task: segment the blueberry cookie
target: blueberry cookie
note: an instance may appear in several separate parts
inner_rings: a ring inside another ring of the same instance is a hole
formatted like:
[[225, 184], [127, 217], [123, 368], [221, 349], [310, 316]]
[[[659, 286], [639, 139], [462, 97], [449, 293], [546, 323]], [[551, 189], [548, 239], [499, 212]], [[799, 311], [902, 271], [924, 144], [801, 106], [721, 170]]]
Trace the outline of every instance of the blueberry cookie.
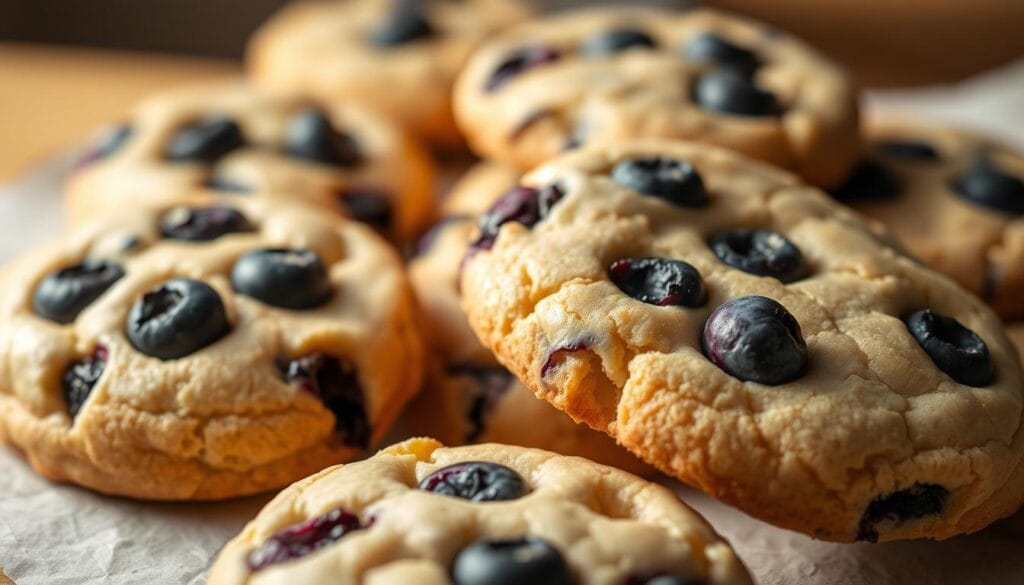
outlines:
[[1024, 155], [982, 138], [948, 128], [920, 123], [875, 121], [867, 131], [868, 154], [843, 185], [832, 192], [836, 198], [885, 224], [904, 241], [909, 251], [987, 301], [1000, 314], [1009, 319], [1024, 319], [1024, 201]]
[[[434, 349], [433, 359], [428, 360], [426, 388], [411, 404], [399, 425], [407, 435], [434, 435], [449, 444], [498, 442], [545, 449], [568, 455], [577, 455], [636, 473], [651, 473], [650, 469], [603, 434], [577, 423], [536, 396], [496, 361], [492, 353], [477, 341], [459, 305], [458, 271], [476, 221], [468, 217], [451, 216], [444, 219], [423, 238], [418, 255], [409, 266], [410, 281], [422, 308], [423, 330], [428, 333]], [[485, 163], [472, 171], [452, 192], [459, 206], [470, 208], [472, 198], [484, 209], [517, 181], [517, 176], [502, 176], [501, 169]], [[508, 182], [489, 182], [501, 178]]]
[[38, 473], [57, 480], [74, 482], [102, 492], [141, 498], [177, 500], [225, 498], [280, 487], [330, 464], [353, 460], [384, 435], [405, 403], [420, 386], [423, 348], [413, 318], [411, 293], [397, 254], [367, 227], [312, 207], [257, 199], [227, 200], [212, 204], [141, 208], [84, 225], [63, 241], [29, 254], [7, 267], [0, 278], [0, 438], [21, 450]]
[[306, 99], [270, 97], [239, 82], [193, 86], [160, 94], [140, 103], [125, 123], [106, 130], [94, 140], [81, 168], [70, 177], [66, 204], [69, 218], [76, 222], [139, 203], [171, 201], [192, 190], [224, 195], [287, 197], [342, 211], [395, 240], [406, 240], [431, 223], [433, 168], [422, 147], [393, 124], [361, 107], [342, 102], [325, 109]]
[[295, 3], [285, 8], [253, 36], [248, 52], [248, 67], [256, 82], [277, 92], [308, 94], [329, 102], [340, 99], [364, 101], [404, 124], [428, 140], [444, 147], [462, 143], [451, 113], [451, 92], [454, 80], [475, 47], [498, 30], [527, 16], [523, 3], [513, 0], [333, 0]]
[[1011, 339], [1017, 347], [1023, 362], [1024, 360], [1024, 323], [1012, 323], [1007, 326], [1007, 330]]
[[221, 553], [210, 572], [209, 585], [300, 583], [307, 585], [606, 585], [751, 584], [751, 579], [731, 548], [705, 521], [667, 489], [616, 469], [540, 450], [496, 444], [446, 448], [433, 439], [414, 439], [389, 447], [366, 461], [335, 467], [293, 484], [269, 503]]
[[859, 155], [856, 94], [845, 74], [808, 46], [769, 27], [709, 10], [677, 12], [622, 8], [574, 11], [515, 27], [476, 52], [456, 84], [455, 114], [472, 147], [479, 153], [527, 169], [563, 151], [583, 145], [605, 145], [636, 137], [685, 138], [720, 145], [795, 171], [812, 183], [828, 185], [841, 180]]
[[950, 280], [897, 252], [872, 224], [786, 173], [703, 144], [642, 141], [567, 155], [533, 172], [483, 216], [462, 273], [463, 306], [480, 341], [537, 394], [580, 421], [605, 432], [651, 464], [759, 518], [821, 539], [882, 541], [918, 537], [942, 538], [975, 530], [1014, 511], [1024, 500], [1024, 481], [1011, 479], [1024, 462], [1023, 401], [1020, 362], [995, 313]]

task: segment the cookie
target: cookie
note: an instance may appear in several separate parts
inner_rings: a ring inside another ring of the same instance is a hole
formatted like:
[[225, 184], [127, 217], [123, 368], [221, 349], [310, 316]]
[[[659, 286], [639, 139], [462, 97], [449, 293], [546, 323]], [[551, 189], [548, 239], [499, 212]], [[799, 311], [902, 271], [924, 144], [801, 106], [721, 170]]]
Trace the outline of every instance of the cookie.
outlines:
[[573, 417], [609, 434], [651, 464], [756, 517], [821, 539], [881, 541], [921, 537], [942, 538], [978, 529], [1018, 508], [1024, 500], [1024, 481], [1010, 481], [1024, 461], [1023, 403], [1020, 362], [995, 313], [947, 278], [900, 254], [864, 219], [786, 173], [704, 144], [643, 141], [581, 152], [554, 161], [524, 177], [523, 188], [500, 200], [483, 216], [461, 278], [463, 306], [479, 339], [535, 393]]
[[299, 582], [307, 584], [528, 585], [592, 585], [706, 583], [710, 585], [749, 584], [753, 582], [728, 544], [698, 515], [665, 488], [621, 471], [581, 459], [538, 450], [497, 444], [445, 448], [433, 439], [415, 439], [392, 446], [365, 461], [332, 468], [294, 484], [275, 498], [221, 552], [211, 570], [209, 585]]
[[68, 179], [66, 206], [68, 217], [75, 223], [136, 204], [169, 202], [199, 188], [217, 194], [244, 197], [280, 195], [341, 211], [374, 227], [393, 240], [405, 241], [431, 223], [433, 167], [422, 147], [392, 123], [364, 108], [345, 101], [324, 109], [308, 99], [272, 97], [236, 81], [185, 87], [160, 94], [140, 103], [123, 124], [110, 128], [95, 139], [81, 168]]
[[[459, 268], [476, 221], [463, 216], [452, 216], [442, 220], [424, 239], [418, 255], [409, 265], [410, 280], [422, 309], [423, 330], [428, 333], [434, 353], [428, 364], [427, 382], [423, 391], [411, 404], [399, 425], [409, 435], [432, 435], [452, 444], [498, 442], [550, 450], [567, 455], [576, 455], [636, 473], [650, 474], [652, 470], [604, 435], [574, 421], [536, 396], [495, 360], [494, 356], [477, 341], [460, 307], [457, 283]], [[515, 183], [517, 175], [505, 176], [499, 166], [483, 163], [471, 171], [452, 193], [456, 198], [453, 207], [470, 207], [470, 192], [484, 209]]]
[[1021, 356], [1022, 361], [1024, 361], [1024, 323], [1011, 323], [1013, 324], [1008, 324], [1007, 329], [1010, 338], [1014, 343], [1016, 345]]
[[414, 322], [411, 292], [396, 253], [367, 227], [316, 208], [269, 199], [223, 199], [215, 204], [141, 208], [86, 224], [60, 242], [27, 255], [5, 268], [0, 281], [0, 438], [20, 450], [39, 473], [52, 479], [76, 483], [104, 493], [163, 500], [220, 499], [280, 487], [331, 464], [353, 460], [382, 437], [421, 382], [423, 346]]
[[457, 121], [478, 154], [527, 169], [579, 145], [611, 145], [630, 138], [685, 138], [720, 145], [795, 171], [814, 184], [831, 185], [844, 177], [859, 155], [858, 118], [855, 89], [844, 73], [810, 47], [767, 26], [711, 10], [663, 11], [634, 8], [576, 10], [512, 28], [476, 52], [456, 84], [455, 103]]
[[402, 123], [433, 143], [449, 147], [462, 144], [451, 113], [451, 93], [454, 80], [475, 47], [503, 27], [524, 19], [528, 14], [524, 4], [515, 0], [351, 0], [294, 3], [284, 8], [255, 34], [247, 51], [248, 70], [257, 83], [277, 92], [308, 94], [329, 102], [341, 99], [363, 101]]
[[836, 198], [862, 212], [885, 223], [905, 244], [910, 252], [988, 302], [1000, 314], [1009, 319], [1024, 318], [1024, 184], [1024, 155], [978, 136], [937, 125], [902, 120], [898, 122], [874, 120], [867, 131], [868, 154], [843, 185], [832, 191]]

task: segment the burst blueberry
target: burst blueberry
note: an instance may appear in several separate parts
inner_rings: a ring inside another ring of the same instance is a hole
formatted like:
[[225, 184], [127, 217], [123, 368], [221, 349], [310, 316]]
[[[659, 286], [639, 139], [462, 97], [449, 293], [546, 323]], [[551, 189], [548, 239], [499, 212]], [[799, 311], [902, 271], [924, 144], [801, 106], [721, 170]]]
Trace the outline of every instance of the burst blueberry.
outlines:
[[334, 430], [337, 437], [344, 444], [365, 449], [370, 443], [371, 429], [365, 406], [365, 401], [357, 371], [348, 363], [320, 352], [316, 352], [287, 362], [282, 365], [282, 370], [285, 381], [319, 398], [326, 408], [334, 414], [335, 418]]
[[75, 418], [85, 403], [104, 372], [108, 356], [107, 348], [100, 346], [89, 356], [70, 365], [63, 374], [61, 388], [70, 417]]
[[869, 504], [860, 520], [857, 539], [861, 541], [877, 542], [879, 525], [886, 523], [897, 527], [906, 522], [942, 513], [950, 492], [939, 484], [917, 483], [909, 488], [878, 497]]
[[703, 279], [695, 267], [683, 261], [660, 258], [622, 258], [612, 263], [608, 269], [609, 276], [614, 284], [630, 297], [648, 304], [667, 306], [699, 307], [705, 304], [707, 296]]
[[766, 230], [753, 230], [741, 229], [722, 234], [713, 238], [710, 242], [711, 249], [723, 263], [748, 273], [763, 276], [773, 277], [784, 283], [789, 283], [804, 278], [808, 272], [808, 268], [801, 252], [797, 246], [780, 233]]
[[301, 558], [334, 543], [349, 534], [362, 528], [359, 518], [341, 508], [337, 508], [314, 518], [285, 528], [275, 533], [247, 555], [246, 564], [250, 570], [256, 572], [271, 566]]
[[39, 316], [61, 324], [69, 324], [86, 308], [124, 275], [123, 269], [118, 265], [108, 261], [98, 260], [86, 260], [80, 263], [60, 269], [47, 275], [37, 286], [33, 296], [33, 309]]
[[691, 163], [687, 161], [657, 157], [642, 157], [621, 161], [612, 168], [611, 177], [617, 183], [645, 195], [652, 196], [682, 207], [701, 207], [707, 204], [707, 195], [702, 178]]
[[548, 216], [553, 208], [565, 195], [557, 184], [538, 189], [522, 186], [518, 186], [508, 191], [500, 198], [479, 218], [479, 234], [470, 246], [477, 249], [490, 249], [496, 240], [502, 225], [511, 222], [519, 223], [530, 228]]
[[231, 328], [223, 302], [215, 289], [201, 281], [180, 278], [170, 280], [144, 294], [131, 308], [126, 325], [126, 334], [133, 347], [143, 354], [163, 360], [173, 360], [195, 353], [225, 336]]
[[905, 323], [911, 334], [939, 369], [961, 384], [977, 387], [987, 386], [994, 377], [994, 367], [988, 347], [978, 335], [955, 319], [930, 309], [925, 309], [913, 313], [906, 318]]
[[424, 478], [417, 486], [418, 489], [477, 502], [483, 502], [513, 500], [523, 497], [528, 491], [525, 481], [516, 471], [499, 464], [481, 461], [473, 461], [455, 464], [438, 470]]

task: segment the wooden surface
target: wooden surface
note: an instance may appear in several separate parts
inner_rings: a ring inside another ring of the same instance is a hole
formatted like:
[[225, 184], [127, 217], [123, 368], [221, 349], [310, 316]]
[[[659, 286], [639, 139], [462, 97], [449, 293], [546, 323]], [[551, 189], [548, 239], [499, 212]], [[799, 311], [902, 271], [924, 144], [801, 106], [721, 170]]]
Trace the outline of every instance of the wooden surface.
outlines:
[[134, 53], [0, 43], [0, 181], [8, 180], [40, 160], [88, 137], [94, 129], [120, 117], [131, 104], [148, 93], [180, 83], [241, 74], [241, 65], [232, 62]]

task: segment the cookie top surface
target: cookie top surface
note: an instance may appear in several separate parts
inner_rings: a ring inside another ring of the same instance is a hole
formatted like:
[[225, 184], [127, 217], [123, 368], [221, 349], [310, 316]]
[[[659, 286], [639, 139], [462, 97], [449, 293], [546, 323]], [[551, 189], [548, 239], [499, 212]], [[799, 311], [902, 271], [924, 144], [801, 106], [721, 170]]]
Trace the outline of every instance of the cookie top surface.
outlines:
[[1024, 304], [1020, 300], [1024, 292], [1024, 155], [978, 136], [939, 125], [904, 121], [874, 120], [867, 130], [868, 154], [843, 185], [832, 192], [838, 199], [883, 222], [905, 243], [909, 251], [987, 301], [1005, 318], [1024, 319]]
[[556, 160], [526, 176], [520, 194], [500, 201], [481, 220], [482, 229], [462, 274], [463, 307], [482, 342], [539, 396], [576, 418], [615, 436], [620, 443], [652, 464], [758, 517], [820, 538], [844, 541], [946, 536], [979, 528], [1021, 505], [1024, 486], [1007, 483], [1023, 456], [1021, 366], [995, 314], [946, 278], [896, 252], [864, 219], [787, 174], [729, 152], [697, 144], [646, 141], [583, 152]]
[[577, 146], [612, 144], [631, 138], [685, 138], [721, 145], [792, 170], [819, 185], [841, 181], [859, 154], [858, 119], [855, 90], [843, 72], [808, 46], [764, 25], [710, 10], [668, 12], [637, 8], [575, 10], [515, 27], [478, 49], [457, 82], [455, 98], [456, 117], [470, 144], [478, 153], [526, 169]]
[[1023, 361], [1024, 359], [1024, 324], [1020, 323], [1008, 325], [1007, 330], [1011, 339], [1017, 347]]
[[110, 128], [96, 138], [82, 166], [69, 180], [66, 206], [71, 220], [80, 221], [131, 205], [166, 202], [194, 190], [205, 190], [214, 195], [288, 197], [340, 211], [371, 225], [390, 238], [402, 240], [411, 237], [431, 221], [433, 167], [421, 145], [393, 124], [368, 109], [345, 102], [323, 107], [308, 99], [270, 96], [237, 81], [202, 84], [164, 92], [141, 102], [120, 125]]
[[[158, 499], [222, 498], [282, 486], [328, 464], [349, 460], [381, 438], [418, 385], [422, 370], [422, 345], [413, 322], [411, 297], [399, 257], [369, 228], [314, 208], [259, 199], [231, 200], [212, 206], [143, 208], [83, 225], [64, 240], [24, 256], [4, 269], [0, 288], [0, 435], [24, 450], [41, 473], [111, 493]], [[388, 367], [393, 359], [402, 359], [402, 369]]]
[[248, 50], [248, 68], [258, 83], [276, 91], [307, 93], [329, 101], [341, 96], [371, 104], [433, 142], [450, 145], [460, 142], [451, 113], [450, 97], [455, 78], [474, 48], [501, 28], [524, 19], [528, 14], [524, 3], [513, 0], [349, 0], [343, 1], [294, 3], [284, 8], [254, 35]]
[[[654, 577], [676, 577], [671, 582], [698, 582], [720, 585], [752, 582], [730, 547], [702, 519], [665, 488], [621, 471], [578, 458], [558, 456], [550, 452], [496, 444], [446, 448], [431, 439], [415, 439], [393, 446], [364, 461], [333, 468], [299, 482], [280, 494], [222, 551], [211, 571], [210, 585], [268, 584], [301, 581], [311, 585], [340, 583], [449, 585], [537, 583], [595, 585], [656, 582]], [[345, 513], [345, 528], [314, 544], [294, 538], [318, 518], [338, 524]]]

